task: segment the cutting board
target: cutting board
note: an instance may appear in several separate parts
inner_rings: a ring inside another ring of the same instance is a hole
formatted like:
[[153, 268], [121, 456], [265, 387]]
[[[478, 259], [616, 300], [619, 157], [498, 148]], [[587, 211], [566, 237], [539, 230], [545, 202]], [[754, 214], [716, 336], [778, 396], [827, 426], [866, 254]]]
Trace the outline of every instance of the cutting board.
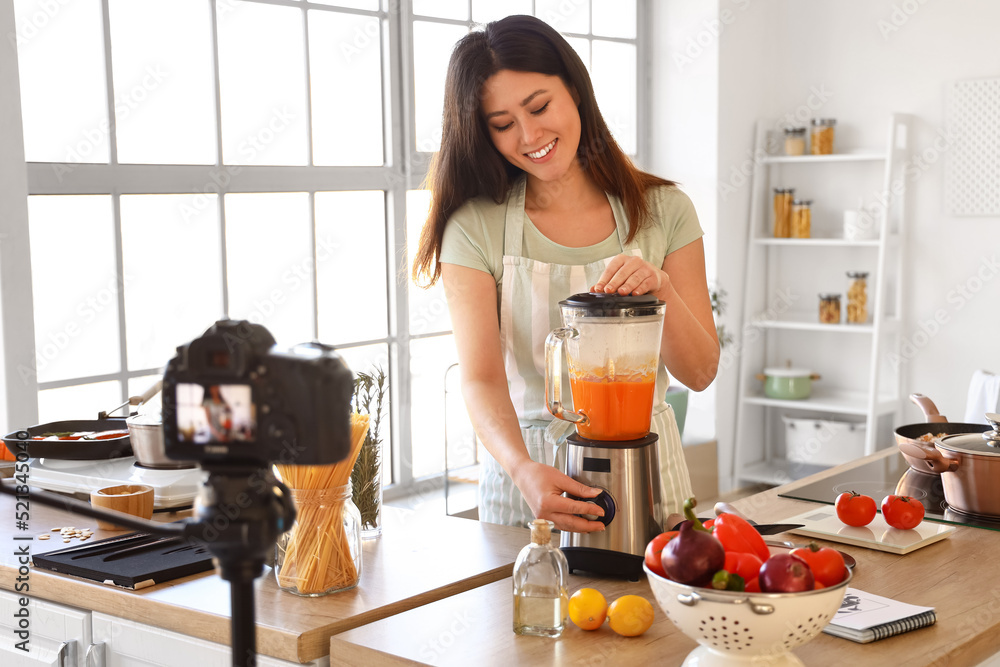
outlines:
[[783, 519], [781, 523], [797, 523], [803, 525], [788, 532], [809, 537], [899, 554], [905, 554], [946, 538], [957, 529], [953, 526], [923, 521], [915, 529], [903, 530], [891, 527], [886, 523], [881, 513], [877, 513], [872, 522], [864, 527], [847, 526], [837, 518], [835, 509], [831, 506], [823, 506], [798, 515]]

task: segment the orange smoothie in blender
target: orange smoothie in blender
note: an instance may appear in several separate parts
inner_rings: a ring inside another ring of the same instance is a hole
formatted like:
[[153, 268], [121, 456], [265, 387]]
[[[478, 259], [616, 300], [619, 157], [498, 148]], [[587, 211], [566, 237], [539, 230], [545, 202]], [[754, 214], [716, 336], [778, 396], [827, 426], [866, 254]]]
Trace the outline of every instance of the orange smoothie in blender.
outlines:
[[575, 409], [587, 415], [588, 424], [577, 423], [577, 429], [581, 437], [595, 440], [614, 441], [630, 440], [645, 437], [649, 432], [655, 385], [655, 374], [651, 373], [631, 380], [610, 380], [589, 375], [581, 378], [571, 372], [570, 383]]

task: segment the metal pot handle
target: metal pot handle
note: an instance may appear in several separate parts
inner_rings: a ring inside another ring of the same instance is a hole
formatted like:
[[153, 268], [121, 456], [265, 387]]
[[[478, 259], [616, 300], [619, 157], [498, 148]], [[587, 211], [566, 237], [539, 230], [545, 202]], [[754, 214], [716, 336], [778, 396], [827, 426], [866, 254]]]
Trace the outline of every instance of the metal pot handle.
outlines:
[[900, 450], [905, 454], [916, 459], [922, 460], [928, 466], [928, 471], [936, 473], [951, 472], [955, 472], [959, 467], [959, 461], [945, 456], [932, 444], [911, 440], [904, 442], [898, 442], [897, 444]]
[[914, 393], [909, 395], [909, 399], [921, 409], [927, 422], [934, 423], [944, 423], [948, 421], [947, 418], [939, 413], [938, 409], [931, 399], [919, 393]]

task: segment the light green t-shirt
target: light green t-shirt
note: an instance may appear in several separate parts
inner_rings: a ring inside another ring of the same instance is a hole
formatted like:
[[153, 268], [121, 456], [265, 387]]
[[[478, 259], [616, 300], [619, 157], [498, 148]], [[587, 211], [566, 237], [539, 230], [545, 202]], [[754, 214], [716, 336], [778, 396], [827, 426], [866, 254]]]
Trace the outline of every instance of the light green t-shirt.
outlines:
[[[498, 286], [501, 282], [503, 273], [504, 236], [507, 201], [497, 204], [487, 197], [478, 197], [468, 201], [453, 214], [446, 225], [439, 261], [484, 271], [494, 276]], [[652, 222], [639, 233], [635, 240], [645, 260], [660, 268], [667, 255], [702, 237], [703, 233], [692, 202], [686, 194], [673, 186], [660, 186], [649, 190]], [[621, 246], [616, 231], [599, 243], [590, 246], [575, 248], [560, 245], [548, 239], [526, 218], [521, 255], [537, 261], [551, 264], [580, 265], [600, 260], [621, 253]], [[607, 195], [616, 216], [625, 216], [624, 208], [616, 196]]]

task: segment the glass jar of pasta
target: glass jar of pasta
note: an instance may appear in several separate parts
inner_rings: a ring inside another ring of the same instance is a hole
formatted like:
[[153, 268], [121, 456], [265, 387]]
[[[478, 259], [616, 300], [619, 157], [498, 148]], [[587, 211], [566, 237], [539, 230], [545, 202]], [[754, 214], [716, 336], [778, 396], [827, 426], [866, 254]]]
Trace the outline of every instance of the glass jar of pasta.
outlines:
[[811, 238], [811, 200], [793, 200], [790, 233], [791, 238]]
[[776, 238], [789, 238], [791, 235], [791, 224], [792, 208], [794, 193], [794, 189], [774, 188], [774, 198], [773, 202], [774, 214], [773, 236]]
[[819, 319], [820, 323], [833, 324], [838, 324], [841, 320], [841, 294], [819, 294]]
[[785, 155], [792, 156], [799, 156], [805, 154], [806, 140], [806, 127], [789, 127], [784, 129], [784, 149]]
[[849, 323], [866, 323], [868, 319], [867, 296], [867, 282], [868, 272], [847, 272], [848, 284], [846, 306], [846, 321]]
[[814, 155], [827, 155], [833, 153], [835, 128], [836, 120], [831, 118], [813, 118], [811, 122], [810, 145], [810, 153]]

